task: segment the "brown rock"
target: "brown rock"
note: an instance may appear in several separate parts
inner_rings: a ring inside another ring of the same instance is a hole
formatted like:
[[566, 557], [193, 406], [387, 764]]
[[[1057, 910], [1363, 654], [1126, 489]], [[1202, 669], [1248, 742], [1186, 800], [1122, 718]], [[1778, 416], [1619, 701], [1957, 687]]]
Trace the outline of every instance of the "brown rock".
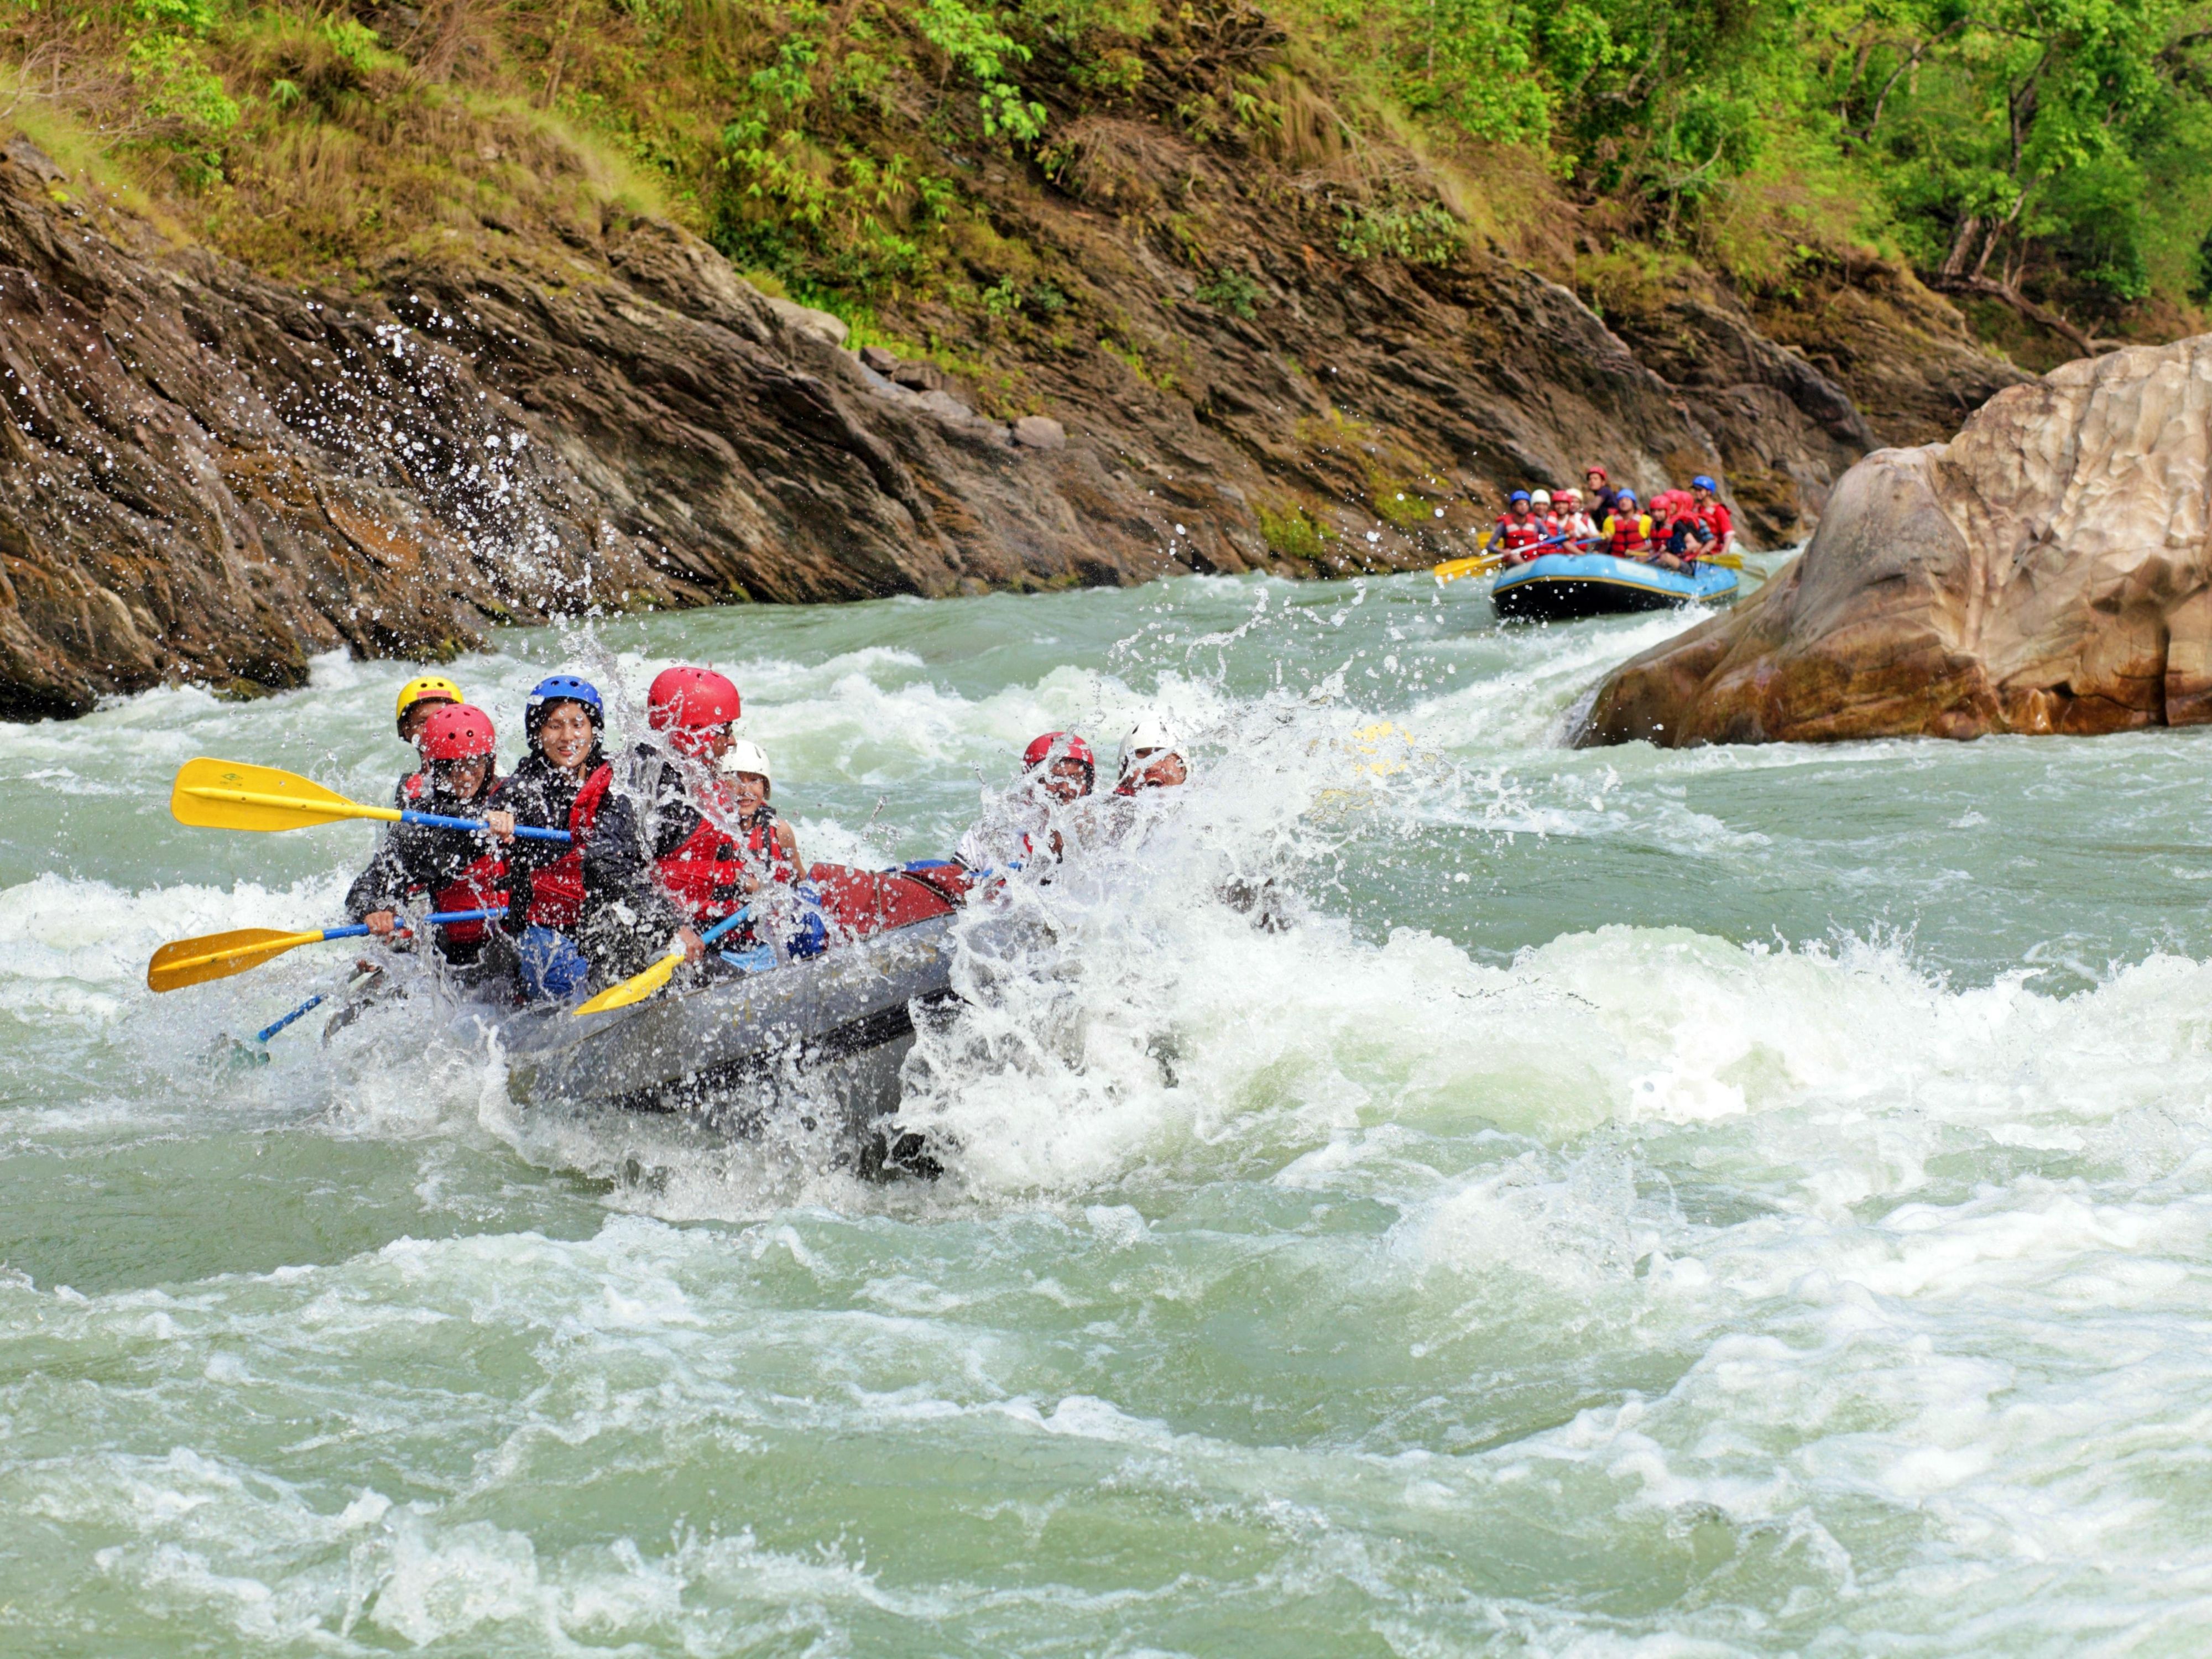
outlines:
[[1739, 526], [1761, 544], [1783, 545], [1803, 539], [1818, 522], [1837, 477], [1881, 442], [1843, 387], [1812, 363], [1761, 334], [1741, 304], [1703, 271], [1690, 266], [1637, 291], [1607, 295], [1607, 323], [1645, 364], [1668, 382], [1689, 415], [1711, 434], [1724, 459], [1726, 486]]
[[855, 362], [811, 313], [765, 299], [696, 238], [652, 222], [611, 225], [592, 255], [510, 244], [496, 263], [392, 264], [368, 294], [324, 292], [275, 283], [201, 251], [172, 255], [118, 215], [99, 228], [51, 198], [30, 146], [17, 142], [0, 162], [0, 718], [83, 713], [101, 696], [185, 678], [240, 692], [300, 684], [313, 654], [343, 646], [362, 656], [442, 657], [477, 642], [487, 623], [538, 621], [587, 608], [692, 605], [740, 598], [794, 601], [1135, 580], [1175, 568], [1163, 550], [1171, 514], [1132, 476], [1078, 456], [1043, 477], [1021, 466], [1005, 434], [949, 398], [957, 426], [908, 403], [869, 397]]
[[1854, 254], [1804, 271], [1784, 289], [1756, 296], [1753, 306], [1758, 327], [1772, 340], [1790, 346], [1849, 392], [1882, 444], [1901, 446], [1942, 441], [1997, 391], [2033, 380], [2033, 375], [1977, 343], [1958, 309], [1920, 283], [1908, 269], [1868, 255]]
[[1016, 442], [1024, 447], [1040, 450], [1057, 450], [1064, 447], [1066, 441], [1066, 429], [1060, 421], [1040, 416], [1025, 416], [1013, 422], [1012, 434]]
[[861, 348], [858, 355], [860, 362], [872, 371], [887, 377], [890, 376], [899, 366], [900, 360], [896, 354], [879, 345], [871, 344]]
[[940, 390], [934, 390], [921, 394], [917, 406], [941, 420], [957, 426], [964, 426], [974, 422], [977, 417], [968, 405], [949, 392]]
[[1671, 746], [1707, 742], [1803, 741], [1910, 735], [1970, 738], [1993, 732], [2087, 733], [2212, 721], [2212, 540], [2208, 540], [2208, 464], [2212, 464], [2212, 336], [2078, 362], [1995, 396], [1948, 444], [1875, 453], [1844, 475], [1807, 551], [1750, 601], [1621, 665], [1601, 684], [1579, 740], [1585, 744], [1644, 739]]
[[763, 295], [763, 302], [787, 326], [811, 335], [832, 345], [842, 347], [849, 335], [848, 325], [834, 314], [781, 298]]
[[935, 366], [926, 362], [910, 361], [896, 362], [890, 373], [890, 378], [896, 384], [918, 392], [939, 391], [942, 384], [942, 376]]

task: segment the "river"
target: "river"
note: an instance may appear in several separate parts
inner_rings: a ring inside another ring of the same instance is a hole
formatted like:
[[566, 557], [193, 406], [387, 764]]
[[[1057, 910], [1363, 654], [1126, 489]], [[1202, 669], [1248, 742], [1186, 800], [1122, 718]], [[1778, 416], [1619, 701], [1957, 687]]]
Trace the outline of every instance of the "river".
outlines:
[[[734, 1151], [517, 1111], [494, 1050], [428, 1012], [377, 1012], [324, 1044], [311, 1017], [242, 1066], [228, 1040], [333, 983], [349, 955], [335, 945], [158, 1000], [142, 983], [157, 943], [231, 927], [327, 925], [371, 838], [361, 824], [263, 837], [180, 828], [166, 812], [168, 778], [196, 753], [285, 765], [378, 801], [402, 766], [389, 715], [401, 667], [325, 660], [307, 690], [246, 705], [162, 690], [67, 723], [0, 729], [0, 1650], [28, 1654], [1345, 1655], [2195, 1652], [2212, 1626], [2212, 1376], [2199, 1346], [2212, 1319], [2210, 734], [1574, 752], [1562, 733], [1605, 666], [1687, 624], [1677, 616], [1500, 630], [1474, 586], [1192, 579], [1122, 592], [708, 612], [507, 635], [453, 670], [512, 735], [528, 684], [568, 662], [638, 695], [665, 660], [709, 659], [734, 674], [810, 858], [941, 855], [1037, 730], [1073, 724], [1111, 748], [1138, 708], [1164, 706], [1188, 736], [1196, 776], [1159, 834], [1099, 880], [1073, 872], [1052, 896], [1075, 916], [1056, 970], [1002, 986], [916, 1058], [908, 1115], [954, 1152], [939, 1182], [860, 1185], [802, 1135]], [[1228, 877], [1275, 883], [1273, 931], [1218, 898]]]

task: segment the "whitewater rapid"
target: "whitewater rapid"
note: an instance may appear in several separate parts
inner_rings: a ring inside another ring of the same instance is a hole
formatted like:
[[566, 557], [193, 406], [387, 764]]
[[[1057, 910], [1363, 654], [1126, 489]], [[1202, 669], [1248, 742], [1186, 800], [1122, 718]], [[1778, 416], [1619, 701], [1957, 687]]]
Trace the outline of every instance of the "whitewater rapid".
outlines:
[[[955, 1152], [940, 1182], [862, 1185], [804, 1133], [709, 1146], [665, 1124], [537, 1121], [508, 1101], [497, 1044], [430, 997], [322, 1040], [312, 1017], [241, 1066], [231, 1042], [343, 975], [337, 946], [160, 1000], [142, 988], [156, 944], [229, 927], [329, 924], [370, 832], [222, 836], [167, 819], [167, 779], [197, 753], [283, 764], [374, 801], [400, 769], [389, 712], [402, 667], [323, 660], [306, 690], [247, 705], [163, 690], [70, 723], [0, 730], [0, 1650], [118, 1653], [1583, 1654], [2196, 1651], [2212, 1622], [2204, 1332], [2212, 1322], [2212, 941], [2203, 733], [1760, 749], [1568, 750], [1567, 722], [1604, 668], [1690, 618], [1501, 631], [1479, 601], [1416, 579], [1310, 586], [1201, 578], [1127, 592], [712, 613], [511, 635], [452, 669], [508, 733], [536, 678], [574, 663], [631, 712], [656, 666], [705, 659], [733, 673], [808, 857], [875, 863], [944, 854], [1036, 731], [1073, 725], [1109, 750], [1139, 709], [1163, 707], [1189, 738], [1196, 779], [1148, 836], [1025, 890], [1065, 943], [1048, 972], [969, 975], [970, 1007], [913, 1059], [905, 1121]], [[1270, 883], [1266, 928], [1223, 893]]]

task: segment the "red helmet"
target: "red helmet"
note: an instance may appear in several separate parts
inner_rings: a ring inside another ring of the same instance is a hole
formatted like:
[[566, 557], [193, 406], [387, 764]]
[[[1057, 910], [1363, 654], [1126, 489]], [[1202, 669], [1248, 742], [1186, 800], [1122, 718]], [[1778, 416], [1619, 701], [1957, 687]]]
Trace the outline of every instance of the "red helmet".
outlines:
[[728, 678], [713, 670], [678, 665], [663, 671], [654, 678], [648, 690], [648, 723], [653, 731], [669, 733], [671, 745], [681, 752], [690, 753], [702, 738], [739, 719], [741, 709], [738, 690]]
[[470, 705], [456, 703], [437, 708], [428, 717], [417, 735], [417, 750], [427, 762], [459, 761], [491, 755], [495, 748], [493, 722], [483, 710]]
[[1034, 769], [1059, 758], [1073, 758], [1081, 763], [1094, 777], [1096, 764], [1094, 754], [1085, 740], [1077, 734], [1065, 732], [1052, 732], [1042, 735], [1032, 740], [1023, 753], [1024, 769]]

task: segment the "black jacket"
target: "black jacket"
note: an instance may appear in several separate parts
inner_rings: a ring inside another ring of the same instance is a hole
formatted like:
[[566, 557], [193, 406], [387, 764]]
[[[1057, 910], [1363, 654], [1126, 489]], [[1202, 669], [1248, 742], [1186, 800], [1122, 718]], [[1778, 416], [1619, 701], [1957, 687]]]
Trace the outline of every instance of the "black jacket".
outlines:
[[[581, 947], [606, 973], [618, 975], [641, 969], [691, 918], [661, 884], [656, 861], [673, 853], [696, 831], [704, 816], [691, 799], [684, 773], [693, 763], [679, 763], [653, 745], [641, 744], [617, 770], [616, 778], [583, 854], [585, 902]], [[743, 827], [725, 826], [741, 835]]]
[[[374, 911], [401, 909], [413, 899], [434, 894], [454, 883], [469, 865], [499, 845], [489, 834], [398, 823], [391, 825], [367, 867], [350, 886], [345, 902], [349, 919], [357, 923]], [[495, 785], [473, 801], [464, 801], [434, 781], [406, 803], [408, 809], [443, 816], [482, 817], [495, 792]], [[479, 945], [442, 945], [448, 959], [459, 963], [475, 960]]]
[[[514, 813], [519, 825], [568, 830], [574, 801], [582, 784], [606, 759], [595, 742], [579, 777], [553, 765], [534, 749], [499, 786], [489, 805]], [[560, 860], [573, 848], [567, 843], [520, 838], [508, 849], [510, 906], [502, 927], [511, 934], [520, 934], [525, 926], [531, 897], [532, 873]]]

